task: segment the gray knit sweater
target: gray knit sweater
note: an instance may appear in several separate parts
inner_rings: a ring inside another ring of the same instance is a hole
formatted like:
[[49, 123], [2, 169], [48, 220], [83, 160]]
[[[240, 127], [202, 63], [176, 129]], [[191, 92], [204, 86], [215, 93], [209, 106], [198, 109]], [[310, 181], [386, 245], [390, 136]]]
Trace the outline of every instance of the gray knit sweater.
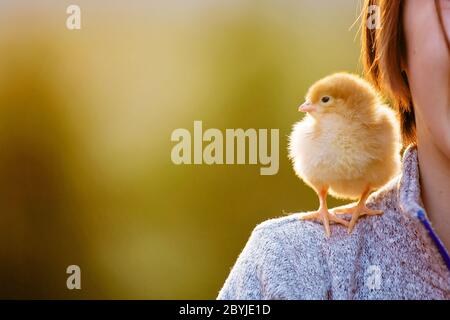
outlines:
[[265, 221], [254, 229], [247, 244], [238, 258], [219, 294], [218, 299], [418, 299], [450, 299], [450, 272], [444, 260], [446, 254], [438, 250], [437, 239], [433, 240], [424, 224], [429, 222], [425, 217], [420, 220], [418, 214], [424, 211], [421, 205], [417, 153], [415, 147], [410, 147], [405, 151], [401, 176], [393, 180], [382, 189], [371, 195], [368, 201], [368, 208], [385, 210], [383, 215], [360, 218], [352, 234], [348, 235], [346, 228], [339, 225], [331, 225], [332, 234], [330, 238], [326, 239], [322, 225], [318, 222], [299, 220], [298, 214]]

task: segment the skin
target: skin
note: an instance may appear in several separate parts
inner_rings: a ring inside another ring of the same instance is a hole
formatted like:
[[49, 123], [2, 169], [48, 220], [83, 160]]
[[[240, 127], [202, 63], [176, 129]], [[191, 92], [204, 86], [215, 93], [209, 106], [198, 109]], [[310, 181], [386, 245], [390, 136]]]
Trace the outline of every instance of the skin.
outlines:
[[[450, 250], [450, 54], [447, 49], [444, 35], [438, 21], [434, 1], [426, 1], [406, 0], [403, 24], [405, 32], [407, 57], [406, 68], [415, 110], [417, 130], [417, 140], [422, 198], [425, 208], [434, 228], [446, 247]], [[445, 31], [450, 36], [450, 0], [440, 0]]]

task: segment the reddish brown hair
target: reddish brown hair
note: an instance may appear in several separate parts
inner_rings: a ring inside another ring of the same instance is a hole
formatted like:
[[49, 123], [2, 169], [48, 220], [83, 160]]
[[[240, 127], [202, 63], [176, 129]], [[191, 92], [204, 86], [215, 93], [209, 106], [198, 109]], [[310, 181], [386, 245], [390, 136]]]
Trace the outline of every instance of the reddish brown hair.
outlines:
[[[403, 142], [405, 145], [416, 142], [414, 109], [413, 107], [411, 94], [406, 74], [403, 69], [406, 61], [406, 48], [403, 27], [403, 10], [404, 0], [365, 0], [362, 13], [362, 59], [365, 75], [372, 82], [374, 86], [392, 100], [393, 105], [398, 112], [400, 120]], [[381, 28], [367, 28], [367, 20], [371, 16], [370, 8], [374, 5], [379, 7], [381, 18]], [[445, 35], [447, 47], [450, 51], [448, 36], [445, 32], [440, 4], [439, 0], [435, 0], [436, 8], [438, 14], [439, 22]]]

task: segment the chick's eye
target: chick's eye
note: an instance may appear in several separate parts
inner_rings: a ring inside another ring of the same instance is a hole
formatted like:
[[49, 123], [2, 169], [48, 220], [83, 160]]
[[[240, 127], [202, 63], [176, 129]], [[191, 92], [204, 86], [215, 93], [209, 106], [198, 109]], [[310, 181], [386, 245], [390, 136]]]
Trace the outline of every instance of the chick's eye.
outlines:
[[321, 101], [324, 103], [326, 103], [330, 101], [330, 97], [329, 96], [326, 96], [322, 97]]

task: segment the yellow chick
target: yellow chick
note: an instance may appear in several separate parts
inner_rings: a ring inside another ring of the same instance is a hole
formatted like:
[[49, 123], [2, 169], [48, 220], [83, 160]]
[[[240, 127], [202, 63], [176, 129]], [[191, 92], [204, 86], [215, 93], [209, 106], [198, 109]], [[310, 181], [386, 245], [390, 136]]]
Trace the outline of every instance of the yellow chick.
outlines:
[[[380, 215], [382, 211], [367, 208], [365, 203], [370, 193], [384, 185], [399, 172], [401, 143], [398, 122], [394, 112], [388, 106], [383, 105], [375, 89], [366, 81], [355, 75], [344, 73], [337, 73], [319, 80], [308, 91], [305, 103], [299, 107], [299, 111], [307, 112], [306, 116], [294, 126], [289, 139], [289, 153], [295, 172], [304, 182], [315, 190], [320, 200], [320, 206], [318, 211], [301, 215], [301, 219], [317, 219], [322, 221], [326, 234], [330, 235], [329, 220], [347, 226], [350, 234], [359, 217], [365, 215]], [[358, 203], [329, 212], [327, 206], [326, 198], [328, 193], [337, 198], [359, 199]], [[346, 212], [352, 215], [350, 222], [335, 216]]]

